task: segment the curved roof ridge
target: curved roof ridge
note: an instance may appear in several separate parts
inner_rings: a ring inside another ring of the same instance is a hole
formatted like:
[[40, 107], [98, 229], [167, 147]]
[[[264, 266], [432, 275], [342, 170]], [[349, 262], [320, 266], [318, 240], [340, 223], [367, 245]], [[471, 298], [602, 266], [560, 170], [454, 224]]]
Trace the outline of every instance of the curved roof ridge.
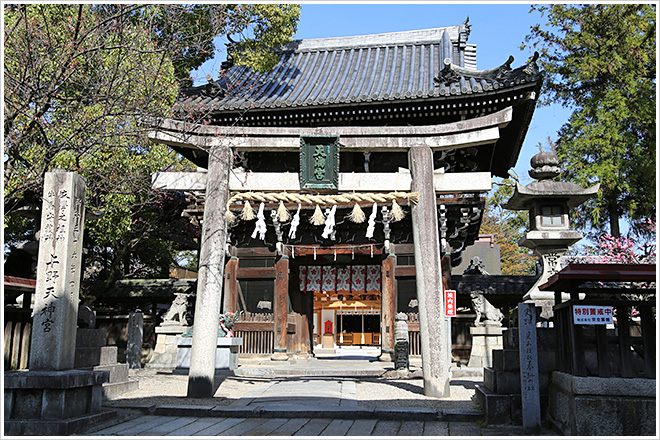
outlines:
[[331, 37], [312, 39], [293, 40], [282, 47], [282, 50], [296, 52], [322, 50], [345, 49], [356, 47], [365, 48], [369, 46], [388, 46], [400, 44], [424, 44], [441, 41], [444, 32], [447, 32], [453, 43], [459, 40], [461, 29], [464, 25], [451, 26], [420, 30], [415, 30], [385, 33], [340, 37]]

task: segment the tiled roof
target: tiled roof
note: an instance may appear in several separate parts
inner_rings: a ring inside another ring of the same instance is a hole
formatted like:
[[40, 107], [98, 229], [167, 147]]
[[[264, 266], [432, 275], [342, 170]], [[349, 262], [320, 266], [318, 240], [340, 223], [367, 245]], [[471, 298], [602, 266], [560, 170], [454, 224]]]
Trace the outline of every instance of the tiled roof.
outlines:
[[511, 70], [512, 57], [500, 67], [486, 71], [476, 71], [476, 46], [466, 42], [470, 27], [465, 23], [457, 26], [415, 31], [360, 36], [302, 40], [294, 41], [282, 48], [279, 62], [271, 72], [259, 73], [242, 66], [230, 65], [222, 71], [218, 80], [209, 79], [209, 84], [182, 90], [176, 107], [179, 111], [214, 113], [232, 112], [249, 108], [254, 110], [295, 109], [380, 102], [409, 102], [422, 99], [481, 94], [541, 79], [534, 62], [515, 70]]

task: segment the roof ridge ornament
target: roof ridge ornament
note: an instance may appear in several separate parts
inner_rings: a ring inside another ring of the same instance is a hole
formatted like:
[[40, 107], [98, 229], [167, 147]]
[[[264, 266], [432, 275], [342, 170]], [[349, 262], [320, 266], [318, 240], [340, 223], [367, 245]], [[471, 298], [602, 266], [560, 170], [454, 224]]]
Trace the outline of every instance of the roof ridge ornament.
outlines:
[[506, 80], [514, 80], [521, 77], [535, 76], [540, 73], [536, 62], [539, 57], [539, 53], [535, 52], [531, 60], [523, 66], [515, 69], [510, 68], [515, 58], [511, 55], [508, 57], [507, 61], [498, 67], [487, 70], [473, 70], [453, 64], [450, 58], [445, 58], [443, 61], [444, 67], [434, 79], [436, 83], [448, 86], [452, 83], [459, 81], [461, 77], [501, 81]]
[[204, 86], [200, 92], [203, 96], [207, 97], [216, 98], [220, 98], [224, 97], [227, 91], [222, 86], [220, 83], [214, 80], [211, 74], [206, 74], [206, 79], [208, 83]]

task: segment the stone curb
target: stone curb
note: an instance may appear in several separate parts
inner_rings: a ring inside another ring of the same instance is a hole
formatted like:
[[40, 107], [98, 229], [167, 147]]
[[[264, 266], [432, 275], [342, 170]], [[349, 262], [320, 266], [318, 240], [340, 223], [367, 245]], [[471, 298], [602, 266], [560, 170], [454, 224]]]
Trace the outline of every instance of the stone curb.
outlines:
[[441, 420], [451, 422], [477, 422], [482, 420], [484, 416], [483, 412], [479, 410], [463, 409], [449, 409], [440, 411], [440, 416]]
[[126, 404], [124, 405], [113, 405], [112, 408], [133, 409], [149, 414], [164, 416], [177, 416], [247, 418], [315, 418], [350, 419], [408, 420], [427, 421], [444, 420], [435, 409], [428, 408], [406, 407], [373, 407], [369, 406], [347, 407], [325, 406], [311, 408], [305, 406], [283, 405], [233, 406], [171, 405]]
[[372, 377], [379, 377], [385, 373], [386, 369], [378, 370], [354, 370], [349, 373], [345, 370], [317, 369], [309, 369], [299, 368], [295, 369], [277, 368], [270, 368], [266, 367], [262, 368], [257, 367], [245, 368], [240, 367], [233, 373], [239, 377], [263, 377], [267, 378], [284, 377], [298, 377], [302, 378], [307, 377], [344, 377], [349, 378]]

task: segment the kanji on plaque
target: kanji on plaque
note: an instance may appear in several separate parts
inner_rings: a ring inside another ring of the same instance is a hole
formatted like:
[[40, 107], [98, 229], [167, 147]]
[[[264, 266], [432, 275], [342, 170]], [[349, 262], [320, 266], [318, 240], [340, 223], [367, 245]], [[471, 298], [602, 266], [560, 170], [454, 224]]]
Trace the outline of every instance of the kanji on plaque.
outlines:
[[456, 290], [445, 290], [445, 316], [456, 316]]
[[613, 324], [613, 310], [611, 306], [601, 306], [577, 305], [573, 307], [573, 312], [574, 324], [579, 325], [592, 325]]

